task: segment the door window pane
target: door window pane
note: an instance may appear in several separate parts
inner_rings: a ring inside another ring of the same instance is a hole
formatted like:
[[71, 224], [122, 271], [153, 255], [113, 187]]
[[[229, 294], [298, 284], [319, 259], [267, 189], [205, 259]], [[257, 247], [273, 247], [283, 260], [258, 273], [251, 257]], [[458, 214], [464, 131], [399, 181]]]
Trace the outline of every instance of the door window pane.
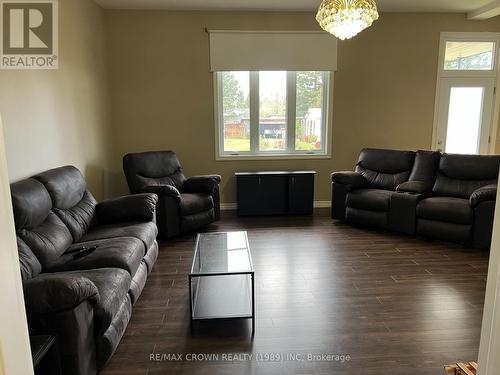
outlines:
[[286, 150], [287, 126], [287, 86], [286, 71], [261, 71], [259, 74], [259, 99], [260, 103], [259, 112], [259, 151], [281, 151]]
[[495, 43], [493, 42], [446, 42], [446, 46], [444, 68], [446, 70], [493, 70]]
[[471, 154], [478, 153], [481, 125], [484, 88], [480, 87], [452, 87], [450, 95], [448, 121], [446, 141], [446, 153]]
[[322, 145], [322, 132], [324, 120], [323, 117], [323, 110], [324, 76], [322, 72], [314, 71], [296, 72], [296, 122], [295, 145], [295, 150], [320, 150]]
[[249, 72], [242, 72], [235, 71], [231, 72], [222, 72], [221, 75], [223, 116], [224, 134], [224, 151], [231, 151], [235, 152], [244, 151], [250, 151], [250, 115], [249, 92]]

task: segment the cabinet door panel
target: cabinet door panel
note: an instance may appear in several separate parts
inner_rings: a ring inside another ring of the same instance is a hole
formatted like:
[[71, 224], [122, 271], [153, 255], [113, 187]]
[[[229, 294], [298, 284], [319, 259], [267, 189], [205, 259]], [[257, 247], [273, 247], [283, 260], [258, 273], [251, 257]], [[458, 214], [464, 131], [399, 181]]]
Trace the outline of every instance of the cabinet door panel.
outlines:
[[289, 178], [289, 213], [294, 214], [311, 214], [313, 211], [314, 187], [314, 175], [291, 175]]
[[286, 214], [288, 207], [288, 177], [285, 175], [266, 175], [264, 176], [260, 176], [260, 202], [256, 202], [256, 206], [259, 206], [261, 214]]
[[256, 209], [255, 202], [260, 202], [260, 190], [259, 177], [254, 175], [250, 176], [237, 176], [237, 215], [250, 215], [255, 214]]

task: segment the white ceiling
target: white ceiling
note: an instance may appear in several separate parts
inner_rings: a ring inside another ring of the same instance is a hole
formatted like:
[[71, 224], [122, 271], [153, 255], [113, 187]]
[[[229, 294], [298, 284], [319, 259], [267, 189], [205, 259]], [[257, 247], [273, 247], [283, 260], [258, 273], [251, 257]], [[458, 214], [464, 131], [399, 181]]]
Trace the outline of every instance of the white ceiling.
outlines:
[[[311, 11], [316, 10], [322, 0], [97, 0], [95, 1], [105, 8], [114, 9], [157, 9], [180, 10], [258, 10], [281, 11]], [[393, 12], [450, 12], [465, 13], [479, 8], [493, 1], [494, 0], [377, 0], [378, 7], [380, 11]]]

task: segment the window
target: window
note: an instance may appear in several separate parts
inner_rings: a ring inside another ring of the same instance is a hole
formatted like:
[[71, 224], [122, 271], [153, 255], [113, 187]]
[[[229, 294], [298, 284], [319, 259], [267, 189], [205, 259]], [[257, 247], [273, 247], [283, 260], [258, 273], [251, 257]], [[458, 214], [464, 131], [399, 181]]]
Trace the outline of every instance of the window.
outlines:
[[483, 42], [479, 41], [475, 42], [446, 41], [445, 53], [444, 70], [492, 70], [493, 68], [495, 46], [495, 42]]
[[316, 71], [224, 71], [215, 73], [217, 92], [217, 123], [219, 146], [219, 157], [262, 156], [266, 157], [281, 156], [327, 155], [327, 114], [330, 72]]
[[223, 121], [224, 143], [224, 151], [231, 152], [250, 151], [250, 115], [249, 92], [249, 76], [248, 72], [221, 72], [219, 77], [221, 85]]

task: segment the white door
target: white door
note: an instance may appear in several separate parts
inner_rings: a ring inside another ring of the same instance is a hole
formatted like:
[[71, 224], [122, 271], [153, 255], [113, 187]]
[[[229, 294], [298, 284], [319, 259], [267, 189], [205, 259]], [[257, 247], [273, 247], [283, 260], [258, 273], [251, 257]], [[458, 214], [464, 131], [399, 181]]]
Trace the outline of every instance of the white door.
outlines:
[[438, 109], [438, 122], [435, 148], [446, 153], [469, 154], [488, 154], [491, 130], [491, 126], [493, 111], [495, 79], [490, 77], [480, 78], [441, 78], [440, 83]]

